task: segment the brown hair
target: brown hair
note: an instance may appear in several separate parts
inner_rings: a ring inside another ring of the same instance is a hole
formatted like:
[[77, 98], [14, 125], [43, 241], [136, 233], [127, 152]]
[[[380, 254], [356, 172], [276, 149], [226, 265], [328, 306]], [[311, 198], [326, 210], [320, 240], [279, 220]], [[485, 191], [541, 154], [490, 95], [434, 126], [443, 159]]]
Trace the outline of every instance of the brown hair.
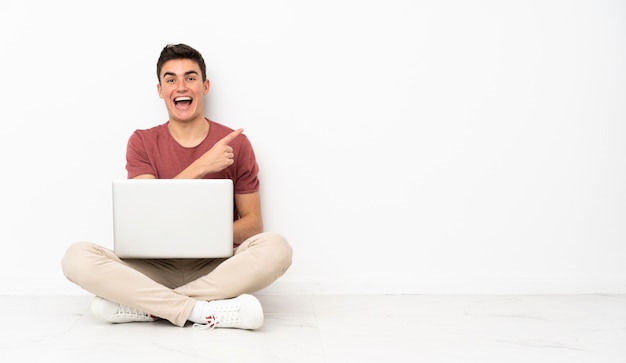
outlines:
[[160, 85], [160, 73], [163, 66], [167, 61], [178, 59], [189, 59], [197, 63], [201, 71], [202, 77], [202, 82], [206, 81], [206, 67], [205, 62], [200, 52], [185, 44], [168, 44], [162, 50], [157, 63], [157, 76]]

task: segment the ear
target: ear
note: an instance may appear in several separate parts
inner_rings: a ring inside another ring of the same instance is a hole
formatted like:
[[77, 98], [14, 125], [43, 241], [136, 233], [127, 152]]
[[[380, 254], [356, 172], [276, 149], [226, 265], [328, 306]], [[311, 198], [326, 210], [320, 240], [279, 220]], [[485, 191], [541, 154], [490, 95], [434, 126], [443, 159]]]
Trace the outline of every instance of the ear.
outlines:
[[204, 82], [204, 86], [203, 95], [207, 95], [209, 91], [210, 85], [210, 81], [208, 79]]
[[162, 88], [160, 83], [158, 83], [157, 86], [157, 91], [159, 95], [159, 96], [162, 100], [164, 97], [162, 93]]

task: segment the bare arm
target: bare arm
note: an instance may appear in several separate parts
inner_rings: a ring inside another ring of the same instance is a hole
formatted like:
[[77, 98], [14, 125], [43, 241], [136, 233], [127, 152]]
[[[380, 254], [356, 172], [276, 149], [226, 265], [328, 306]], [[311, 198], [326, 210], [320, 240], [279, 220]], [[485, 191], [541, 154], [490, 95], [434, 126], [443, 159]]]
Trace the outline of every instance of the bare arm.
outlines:
[[233, 149], [227, 144], [244, 131], [240, 128], [230, 133], [219, 141], [209, 150], [197, 159], [179, 174], [174, 178], [189, 179], [203, 178], [207, 174], [221, 171], [234, 163], [234, 158]]
[[[234, 158], [233, 149], [227, 144], [243, 132], [242, 127], [230, 133], [219, 141], [209, 150], [191, 164], [180, 173], [173, 178], [178, 179], [198, 179], [203, 178], [206, 174], [221, 171], [234, 163]], [[155, 176], [151, 174], [143, 174], [135, 177], [134, 179], [155, 179]]]
[[235, 203], [240, 216], [240, 218], [234, 222], [234, 229], [233, 234], [234, 244], [238, 245], [248, 238], [256, 234], [263, 232], [263, 226], [260, 202], [260, 195], [258, 191], [253, 193], [245, 194], [235, 194]]

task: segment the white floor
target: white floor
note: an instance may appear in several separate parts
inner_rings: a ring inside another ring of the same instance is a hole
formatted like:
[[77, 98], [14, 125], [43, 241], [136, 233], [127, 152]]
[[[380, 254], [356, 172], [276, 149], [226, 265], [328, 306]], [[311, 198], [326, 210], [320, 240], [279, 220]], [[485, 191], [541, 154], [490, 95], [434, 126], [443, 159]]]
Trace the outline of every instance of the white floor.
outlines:
[[496, 362], [509, 363], [518, 362], [591, 363], [626, 362], [626, 295], [466, 296], [391, 295], [387, 296], [259, 296], [265, 311], [265, 325], [257, 331], [218, 329], [210, 331], [195, 331], [190, 327], [178, 328], [165, 321], [111, 325], [95, 320], [89, 312], [91, 297], [83, 295], [67, 297], [0, 297], [2, 335], [0, 341], [0, 362], [256, 362], [360, 362]]

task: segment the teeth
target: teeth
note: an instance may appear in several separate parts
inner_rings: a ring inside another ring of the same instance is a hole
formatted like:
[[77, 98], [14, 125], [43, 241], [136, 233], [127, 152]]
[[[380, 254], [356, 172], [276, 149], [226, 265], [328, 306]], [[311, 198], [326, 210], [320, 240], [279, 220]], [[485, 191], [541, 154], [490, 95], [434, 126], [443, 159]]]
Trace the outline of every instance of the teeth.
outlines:
[[191, 101], [191, 97], [178, 97], [173, 100], [177, 102], [180, 101]]

